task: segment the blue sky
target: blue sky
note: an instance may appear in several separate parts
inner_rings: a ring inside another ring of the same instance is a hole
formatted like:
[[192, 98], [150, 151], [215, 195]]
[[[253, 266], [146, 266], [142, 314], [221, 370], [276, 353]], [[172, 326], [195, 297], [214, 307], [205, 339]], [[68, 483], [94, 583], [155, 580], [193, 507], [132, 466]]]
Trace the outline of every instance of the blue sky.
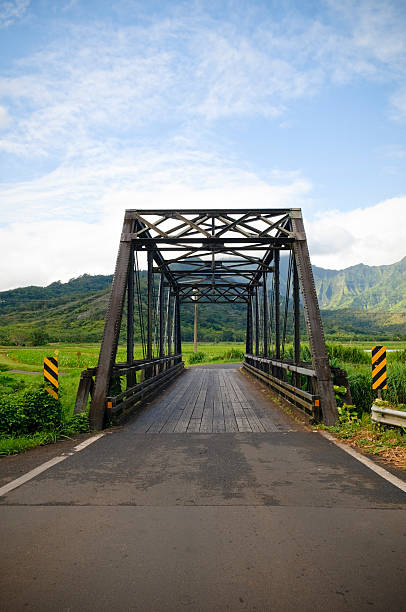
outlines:
[[0, 240], [3, 255], [0, 261], [0, 290], [28, 284], [43, 284], [85, 273], [112, 273], [124, 208], [270, 207], [290, 206], [303, 208], [313, 263], [324, 267], [341, 268], [360, 263], [375, 265], [392, 263], [406, 255], [406, 2], [344, 0], [257, 2], [161, 2], [66, 0], [0, 0]]

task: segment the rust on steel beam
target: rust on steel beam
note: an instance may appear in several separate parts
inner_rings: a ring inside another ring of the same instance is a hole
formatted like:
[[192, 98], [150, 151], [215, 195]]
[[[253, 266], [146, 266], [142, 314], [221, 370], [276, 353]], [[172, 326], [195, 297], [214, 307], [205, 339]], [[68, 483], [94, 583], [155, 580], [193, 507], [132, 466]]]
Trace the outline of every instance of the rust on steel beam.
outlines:
[[313, 367], [316, 373], [319, 394], [321, 399], [321, 406], [324, 425], [334, 425], [338, 417], [336, 402], [332, 384], [331, 375], [320, 312], [306, 237], [301, 211], [299, 209], [291, 212], [292, 227], [295, 239], [294, 246], [294, 252], [301, 291], [303, 299], [303, 305], [308, 335]]
[[[115, 271], [100, 352], [99, 357], [93, 398], [91, 402], [89, 416], [90, 426], [93, 431], [103, 429], [105, 417], [105, 403], [117, 349], [126, 287], [127, 283], [131, 249], [131, 240], [121, 240], [117, 258]], [[123, 226], [123, 235], [128, 234], [132, 232], [134, 224], [132, 218], [126, 215]]]

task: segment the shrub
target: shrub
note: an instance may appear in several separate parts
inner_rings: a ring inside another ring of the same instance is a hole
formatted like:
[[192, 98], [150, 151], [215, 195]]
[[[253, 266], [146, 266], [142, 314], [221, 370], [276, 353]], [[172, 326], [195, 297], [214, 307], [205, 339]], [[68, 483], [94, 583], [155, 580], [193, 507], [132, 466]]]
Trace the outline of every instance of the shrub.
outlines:
[[29, 388], [10, 394], [0, 394], [0, 434], [13, 435], [27, 434], [42, 431], [49, 431], [53, 430], [61, 425], [63, 418], [63, 412], [60, 400], [56, 400], [49, 395], [44, 386], [36, 388]]
[[217, 359], [230, 360], [244, 360], [244, 357], [245, 353], [242, 349], [232, 348]]
[[68, 435], [78, 433], [85, 433], [89, 431], [89, 421], [87, 413], [82, 413], [78, 414], [74, 414], [64, 422], [63, 427], [63, 434]]
[[196, 353], [192, 353], [189, 357], [189, 363], [192, 364], [205, 362], [207, 358], [206, 353], [201, 351], [197, 351]]

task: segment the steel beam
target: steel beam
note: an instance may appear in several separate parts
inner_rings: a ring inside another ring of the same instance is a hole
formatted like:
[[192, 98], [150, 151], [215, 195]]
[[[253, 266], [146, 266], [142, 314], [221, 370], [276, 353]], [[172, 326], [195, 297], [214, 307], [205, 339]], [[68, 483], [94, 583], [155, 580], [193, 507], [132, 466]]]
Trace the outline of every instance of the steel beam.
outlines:
[[252, 290], [250, 289], [248, 293], [247, 311], [246, 330], [246, 354], [252, 354], [253, 350], [253, 340], [252, 317]]
[[147, 346], [146, 356], [149, 361], [152, 357], [152, 349], [153, 321], [153, 255], [152, 251], [148, 251], [147, 262], [148, 266], [147, 275]]
[[263, 355], [268, 358], [269, 350], [268, 327], [269, 323], [268, 322], [268, 304], [267, 281], [267, 272], [264, 272], [263, 275]]
[[176, 294], [175, 297], [175, 354], [181, 354], [181, 330], [180, 307], [180, 301], [179, 294]]
[[[131, 247], [130, 253], [128, 273], [127, 292], [127, 363], [130, 367], [134, 362], [134, 251]], [[127, 388], [134, 386], [134, 376], [130, 373], [127, 377]]]
[[281, 342], [280, 341], [280, 254], [278, 250], [274, 248], [274, 294], [275, 292], [274, 301], [275, 323], [275, 357], [279, 360], [281, 356], [280, 349]]
[[[90, 408], [89, 417], [90, 427], [93, 431], [102, 429], [105, 421], [105, 403], [108, 392], [112, 370], [117, 351], [122, 315], [131, 251], [131, 241], [120, 241], [112, 287], [98, 362], [94, 393]], [[123, 234], [131, 233], [134, 226], [132, 218], [126, 215], [123, 226]]]
[[322, 322], [318, 303], [317, 296], [302, 216], [299, 209], [291, 213], [293, 231], [295, 239], [294, 250], [303, 302], [304, 311], [313, 366], [316, 373], [319, 393], [321, 400], [321, 406], [324, 425], [334, 425], [338, 417], [336, 402], [332, 384], [331, 374], [325, 342]]
[[173, 301], [172, 296], [172, 291], [170, 287], [168, 289], [167, 313], [167, 348], [168, 346], [167, 352], [168, 356], [172, 355], [172, 305]]
[[258, 287], [256, 287], [255, 290], [255, 303], [254, 301], [255, 307], [255, 355], [259, 357], [259, 302]]
[[162, 272], [160, 276], [159, 295], [159, 357], [163, 357], [165, 353], [164, 325], [164, 298], [165, 300], [164, 291], [164, 275]]

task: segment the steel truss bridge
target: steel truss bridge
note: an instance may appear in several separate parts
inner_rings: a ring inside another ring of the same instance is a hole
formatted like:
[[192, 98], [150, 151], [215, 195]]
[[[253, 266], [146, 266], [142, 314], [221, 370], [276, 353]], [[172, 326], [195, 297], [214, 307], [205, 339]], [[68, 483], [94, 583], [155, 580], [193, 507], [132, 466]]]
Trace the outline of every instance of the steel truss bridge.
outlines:
[[[84, 411], [91, 394], [90, 421], [92, 430], [100, 430], [116, 415], [134, 406], [148, 395], [159, 390], [183, 371], [181, 332], [181, 305], [187, 303], [246, 304], [246, 351], [243, 367], [297, 407], [309, 414], [317, 421], [330, 425], [337, 420], [337, 408], [301, 210], [293, 209], [221, 210], [126, 210], [98, 365], [82, 372], [75, 407], [76, 412]], [[311, 361], [301, 361], [300, 315], [303, 309]], [[289, 360], [284, 354], [288, 321], [292, 320], [293, 354]], [[125, 363], [116, 362], [119, 336], [125, 332], [127, 349]], [[141, 334], [144, 358], [134, 359], [135, 322]], [[289, 260], [286, 284], [281, 288], [280, 262], [282, 251]], [[147, 287], [143, 289], [140, 282], [140, 260], [147, 263]], [[124, 390], [121, 383], [123, 376], [125, 380]]]

